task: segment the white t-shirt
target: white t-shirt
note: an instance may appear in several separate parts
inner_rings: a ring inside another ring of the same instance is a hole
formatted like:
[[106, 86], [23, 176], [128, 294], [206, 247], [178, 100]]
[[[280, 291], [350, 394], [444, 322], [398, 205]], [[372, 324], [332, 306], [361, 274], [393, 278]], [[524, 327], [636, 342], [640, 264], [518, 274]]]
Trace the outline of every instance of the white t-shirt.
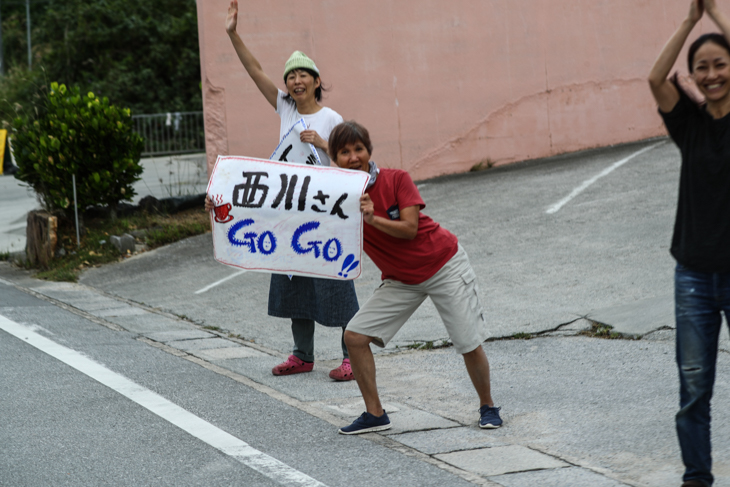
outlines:
[[[287, 94], [281, 90], [278, 90], [277, 104], [276, 113], [280, 116], [281, 121], [279, 141], [281, 140], [294, 123], [303, 118], [309, 130], [315, 130], [322, 139], [328, 141], [331, 132], [336, 125], [343, 122], [343, 118], [336, 112], [330, 108], [324, 107], [316, 113], [304, 115], [298, 113], [295, 103], [291, 100], [284, 100]], [[316, 147], [322, 165], [327, 166], [331, 165], [330, 160], [325, 151]]]

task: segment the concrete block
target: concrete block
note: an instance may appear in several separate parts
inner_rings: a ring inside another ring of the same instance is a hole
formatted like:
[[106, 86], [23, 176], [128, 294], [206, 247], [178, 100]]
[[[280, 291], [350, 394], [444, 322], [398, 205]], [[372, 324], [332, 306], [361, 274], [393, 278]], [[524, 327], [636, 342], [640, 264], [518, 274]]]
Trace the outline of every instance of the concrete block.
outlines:
[[143, 334], [144, 336], [152, 340], [165, 343], [180, 340], [186, 340], [204, 338], [213, 338], [216, 336], [210, 333], [195, 329], [189, 330], [177, 330]]
[[429, 455], [482, 448], [489, 448], [508, 445], [505, 443], [494, 439], [490, 432], [474, 427], [460, 427], [454, 428], [414, 432], [393, 435], [392, 439]]
[[61, 286], [45, 285], [34, 288], [34, 290], [47, 296], [58, 300], [99, 317], [122, 316], [132, 316], [143, 315], [147, 313], [145, 310], [127, 304], [118, 300], [104, 296], [81, 286]]
[[388, 413], [392, 426], [392, 428], [383, 432], [383, 434], [392, 435], [406, 432], [459, 427], [460, 424], [446, 419], [440, 416], [420, 410], [414, 409], [405, 409], [398, 412]]
[[190, 352], [208, 349], [226, 348], [234, 346], [233, 342], [220, 338], [209, 338], [207, 339], [198, 339], [174, 341], [168, 342], [167, 345], [181, 350]]
[[128, 234], [124, 234], [120, 236], [111, 236], [110, 239], [111, 244], [118, 249], [121, 255], [125, 255], [130, 254], [135, 252], [135, 238]]
[[106, 320], [116, 324], [131, 332], [142, 334], [158, 332], [162, 332], [176, 330], [190, 330], [195, 329], [194, 325], [187, 323], [183, 321], [170, 319], [153, 313], [146, 313], [145, 315], [133, 316], [115, 316], [107, 317]]
[[592, 487], [621, 487], [627, 485], [586, 469], [575, 467], [563, 468], [533, 471], [508, 474], [489, 478], [491, 480], [505, 487], [532, 487], [536, 486], [547, 487], [581, 486]]
[[33, 283], [37, 285], [30, 287], [33, 290], [42, 294], [53, 291], [73, 291], [83, 289], [83, 287], [76, 283], [62, 282], [44, 281], [46, 282]]
[[98, 311], [119, 308], [125, 306], [124, 304], [116, 300], [98, 295], [94, 296], [84, 296], [81, 295], [77, 296], [71, 296], [62, 301], [84, 311], [94, 314]]
[[124, 306], [118, 306], [113, 308], [109, 308], [97, 310], [92, 312], [93, 315], [100, 317], [108, 317], [131, 316], [139, 316], [143, 315], [147, 313], [145, 310], [131, 306], [126, 305]]
[[205, 360], [216, 362], [232, 359], [245, 358], [254, 358], [269, 357], [269, 355], [252, 348], [244, 346], [236, 346], [228, 348], [223, 348], [207, 349], [193, 352], [193, 354]]
[[514, 445], [510, 446], [489, 448], [434, 455], [436, 458], [464, 470], [491, 477], [508, 473], [542, 469], [548, 469], [566, 467], [570, 465], [552, 457], [523, 446]]

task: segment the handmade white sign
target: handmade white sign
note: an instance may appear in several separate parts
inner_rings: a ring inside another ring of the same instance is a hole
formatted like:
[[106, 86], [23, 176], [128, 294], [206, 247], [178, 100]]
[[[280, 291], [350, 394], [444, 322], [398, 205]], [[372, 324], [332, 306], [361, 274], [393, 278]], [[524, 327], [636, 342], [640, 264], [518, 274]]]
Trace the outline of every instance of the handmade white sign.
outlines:
[[308, 129], [303, 118], [297, 121], [286, 133], [269, 159], [274, 161], [304, 163], [311, 165], [322, 165], [319, 155], [314, 145], [300, 141], [300, 135], [302, 131]]
[[215, 259], [224, 264], [249, 270], [276, 273], [338, 279], [356, 279], [361, 273], [363, 223], [359, 200], [365, 189], [370, 176], [365, 172], [334, 167], [316, 166], [231, 156], [218, 156], [207, 190], [216, 207], [211, 217]]

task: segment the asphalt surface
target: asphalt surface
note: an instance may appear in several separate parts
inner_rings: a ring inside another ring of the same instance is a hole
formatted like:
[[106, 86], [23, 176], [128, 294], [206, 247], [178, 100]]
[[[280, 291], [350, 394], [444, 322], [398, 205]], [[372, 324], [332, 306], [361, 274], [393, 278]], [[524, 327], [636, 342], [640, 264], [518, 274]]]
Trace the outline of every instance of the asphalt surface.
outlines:
[[[2, 370], [0, 411], [3, 421], [0, 430], [0, 486], [58, 486], [147, 485], [164, 486], [237, 485], [269, 487], [282, 484], [226, 455], [115, 391], [109, 385], [101, 383], [0, 329], [0, 366]], [[159, 395], [178, 406], [326, 486], [369, 485], [466, 486], [471, 484], [452, 474], [364, 439], [332, 434], [331, 424], [226, 377], [136, 340], [136, 334], [111, 330], [0, 282], [0, 317], [24, 324], [28, 334], [34, 332], [75, 351]], [[387, 476], [377, 475], [379, 469], [389, 472]]]
[[[368, 435], [370, 441], [435, 465], [477, 485], [528, 486], [679, 486], [682, 469], [673, 421], [679, 399], [674, 356], [672, 294], [673, 260], [668, 252], [676, 204], [679, 163], [678, 150], [664, 138], [420, 182], [427, 213], [458, 236], [475, 269], [492, 337], [484, 346], [491, 363], [494, 396], [506, 425], [495, 432], [476, 429], [478, 403], [459, 356], [450, 348], [428, 350], [407, 348], [429, 342], [439, 346], [448, 338], [429, 300], [408, 322], [386, 350], [376, 350], [379, 389], [395, 428], [389, 432]], [[268, 275], [239, 272], [214, 262], [210, 235], [202, 235], [111, 265], [86, 271], [78, 284], [43, 283], [6, 264], [0, 265], [0, 277], [20, 290], [37, 293], [88, 318], [144, 340], [147, 347], [201, 361], [219, 373], [247, 379], [256, 390], [325, 422], [334, 442], [337, 427], [350, 422], [364, 409], [355, 383], [330, 382], [326, 373], [340, 362], [338, 331], [317, 326], [315, 341], [317, 360], [313, 373], [287, 377], [272, 377], [270, 369], [291, 351], [291, 337], [287, 321], [267, 316]], [[714, 407], [712, 412], [716, 486], [730, 486], [730, 440], [727, 408]], [[727, 402], [729, 392], [730, 345], [723, 329], [714, 404]], [[379, 273], [367, 258], [362, 278], [355, 282], [361, 304], [379, 283]], [[581, 335], [593, 320], [612, 326], [625, 338], [610, 340]]]

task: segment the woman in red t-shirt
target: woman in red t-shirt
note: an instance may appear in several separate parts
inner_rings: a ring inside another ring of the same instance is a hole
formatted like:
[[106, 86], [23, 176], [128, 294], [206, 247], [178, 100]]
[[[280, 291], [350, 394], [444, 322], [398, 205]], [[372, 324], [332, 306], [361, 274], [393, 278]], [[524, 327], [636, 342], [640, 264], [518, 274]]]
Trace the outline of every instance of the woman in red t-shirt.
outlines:
[[407, 172], [395, 169], [379, 169], [370, 159], [372, 147], [367, 129], [354, 122], [344, 122], [333, 129], [329, 141], [329, 153], [338, 167], [364, 171], [371, 175], [367, 190], [360, 200], [364, 223], [364, 250], [382, 272], [383, 283], [347, 325], [345, 339], [355, 377], [366, 405], [366, 412], [350, 425], [339, 430], [343, 434], [355, 434], [385, 430], [392, 426], [379, 400], [375, 377], [375, 365], [370, 343], [384, 347], [426, 298], [430, 297], [443, 321], [456, 351], [464, 356], [466, 367], [480, 400], [480, 428], [498, 428], [502, 421], [491, 397], [489, 364], [482, 346], [488, 335], [479, 299], [476, 277], [465, 252], [454, 235], [419, 211], [426, 206]]

